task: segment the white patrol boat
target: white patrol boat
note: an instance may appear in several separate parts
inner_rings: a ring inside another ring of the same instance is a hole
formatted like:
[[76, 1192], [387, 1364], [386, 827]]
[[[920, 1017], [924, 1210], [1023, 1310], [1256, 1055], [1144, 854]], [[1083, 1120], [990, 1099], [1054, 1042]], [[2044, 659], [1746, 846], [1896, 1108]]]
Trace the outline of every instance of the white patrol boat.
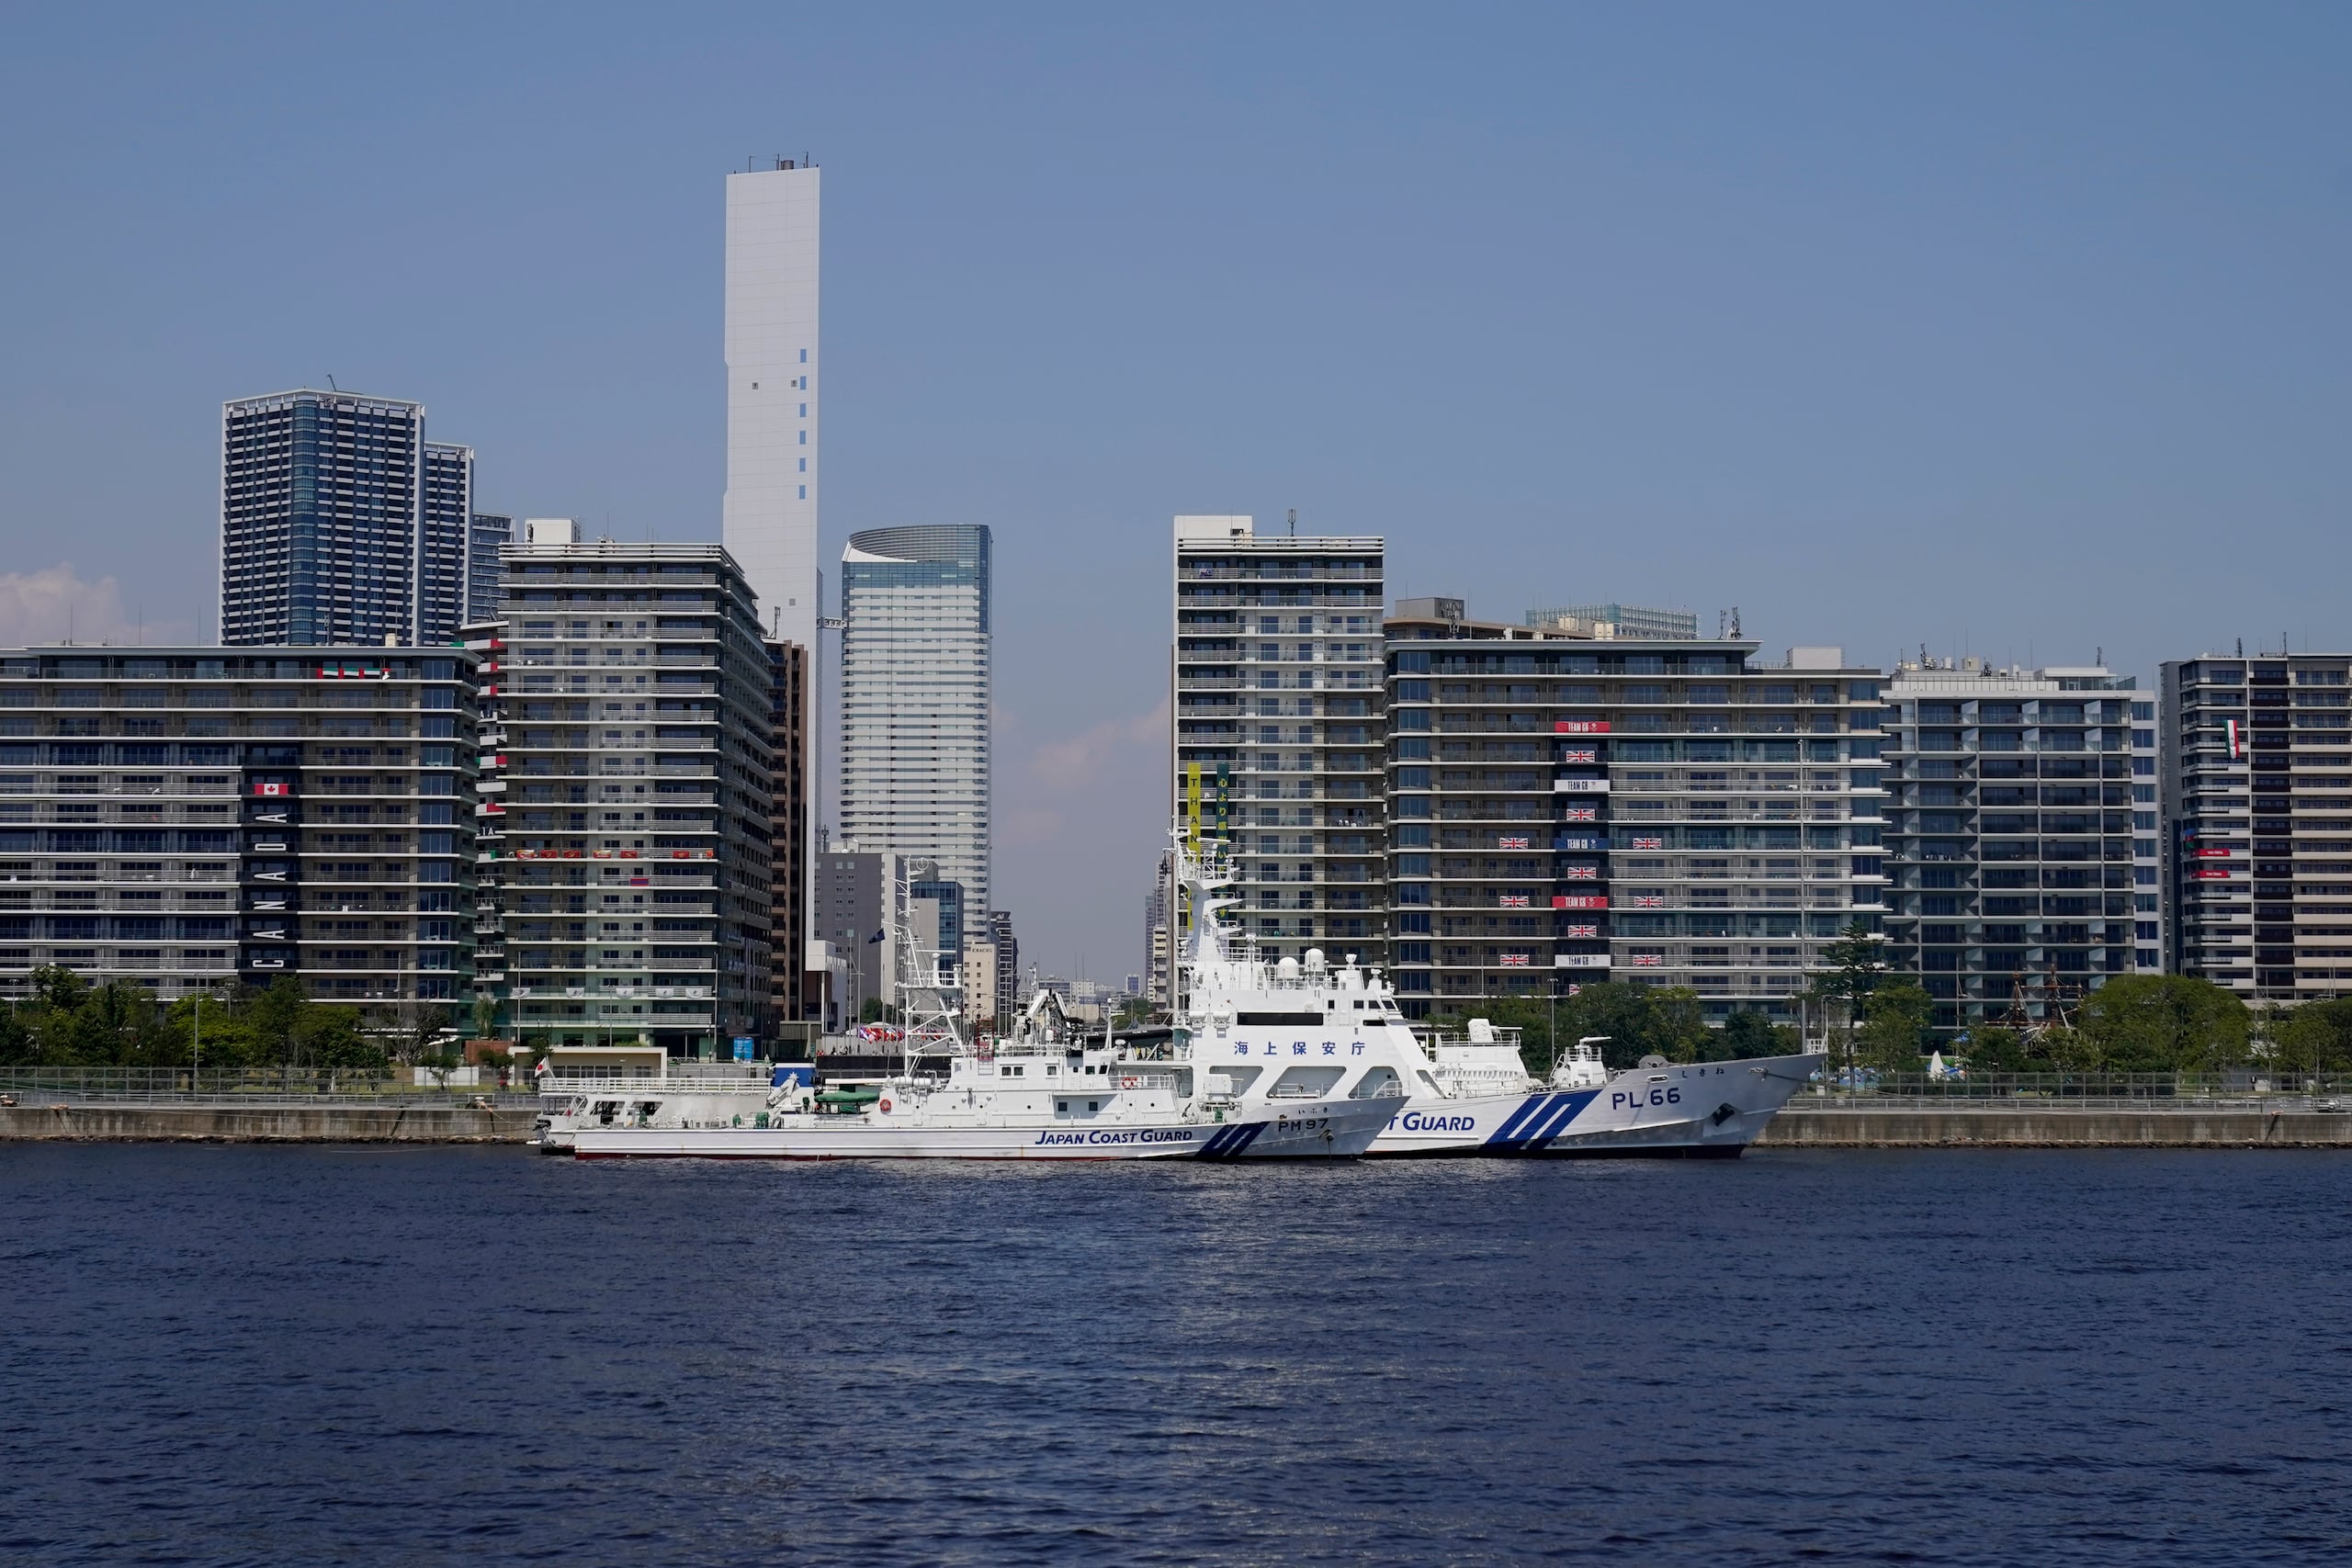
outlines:
[[[1473, 1018], [1464, 1037], [1435, 1035], [1425, 1045], [1410, 1030], [1379, 969], [1329, 964], [1320, 950], [1270, 964], [1256, 958], [1247, 937], [1224, 938], [1213, 919], [1205, 920], [1180, 984], [1180, 1034], [1188, 1035], [1192, 1059], [1241, 1085], [1280, 1072], [1279, 1082], [1346, 1082], [1341, 1074], [1394, 1072], [1410, 1097], [1370, 1146], [1372, 1156], [1737, 1156], [1823, 1063], [1820, 1055], [1674, 1065], [1651, 1056], [1641, 1066], [1612, 1073], [1604, 1066], [1592, 1036], [1562, 1055], [1546, 1081], [1535, 1078], [1522, 1063], [1519, 1032]], [[1215, 909], [1226, 882], [1221, 856], [1196, 853], [1180, 838], [1174, 853], [1179, 874], [1193, 908]], [[1320, 1067], [1333, 1075], [1327, 1080], [1293, 1077]]]
[[1638, 1066], [1611, 1073], [1602, 1064], [1597, 1048], [1605, 1037], [1586, 1037], [1565, 1054], [1547, 1079], [1538, 1079], [1524, 1066], [1519, 1031], [1473, 1018], [1464, 1036], [1433, 1035], [1424, 1052], [1428, 1066], [1417, 1070], [1417, 1095], [1374, 1143], [1373, 1156], [1477, 1154], [1555, 1156], [1736, 1156], [1756, 1138], [1794, 1091], [1815, 1075], [1826, 1058], [1816, 1054], [1679, 1065], [1649, 1055]]
[[793, 1085], [808, 1085], [813, 1070], [809, 1064], [786, 1063], [768, 1069], [716, 1070], [701, 1067], [673, 1071], [668, 1063], [658, 1072], [631, 1077], [550, 1073], [540, 1081], [538, 1111], [534, 1123], [534, 1144], [542, 1154], [569, 1155], [582, 1125], [707, 1124], [729, 1122], [766, 1110], [771, 1092]]
[[647, 1092], [613, 1125], [591, 1116], [578, 1122], [571, 1145], [576, 1157], [1090, 1159], [1333, 1157], [1360, 1156], [1390, 1121], [1406, 1090], [1394, 1068], [1351, 1057], [1302, 1061], [1294, 1071], [1234, 1070], [1196, 1060], [1180, 1030], [1148, 1041], [1086, 1040], [1062, 1020], [1057, 1005], [1035, 1006], [1018, 1037], [976, 1047], [961, 1037], [958, 976], [901, 925], [899, 996], [905, 1025], [903, 1069], [877, 1084], [821, 1091], [797, 1081], [771, 1089], [762, 1109], [707, 1117], [674, 1113]]

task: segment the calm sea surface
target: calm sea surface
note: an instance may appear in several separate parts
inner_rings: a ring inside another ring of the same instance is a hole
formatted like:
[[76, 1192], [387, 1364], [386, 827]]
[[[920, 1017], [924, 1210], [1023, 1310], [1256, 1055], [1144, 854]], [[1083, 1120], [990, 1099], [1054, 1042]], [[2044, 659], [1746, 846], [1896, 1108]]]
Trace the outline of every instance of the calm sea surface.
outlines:
[[504, 1150], [0, 1147], [0, 1561], [14, 1562], [2347, 1562], [2352, 1544], [2352, 1159], [2308, 1154], [1756, 1154], [1735, 1165], [1448, 1163], [1318, 1168], [578, 1165]]

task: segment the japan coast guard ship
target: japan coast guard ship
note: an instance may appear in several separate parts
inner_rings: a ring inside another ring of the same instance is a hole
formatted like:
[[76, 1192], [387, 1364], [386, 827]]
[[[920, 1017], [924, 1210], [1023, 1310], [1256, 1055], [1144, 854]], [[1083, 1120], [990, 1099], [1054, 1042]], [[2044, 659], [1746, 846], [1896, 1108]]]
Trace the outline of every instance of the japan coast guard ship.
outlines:
[[[1342, 1071], [1391, 1069], [1410, 1095], [1367, 1150], [1381, 1156], [1736, 1156], [1825, 1060], [1819, 1055], [1671, 1065], [1652, 1056], [1641, 1066], [1611, 1073], [1602, 1064], [1592, 1037], [1564, 1055], [1546, 1081], [1531, 1076], [1521, 1056], [1518, 1032], [1473, 1018], [1464, 1037], [1437, 1036], [1424, 1045], [1409, 1029], [1378, 969], [1329, 964], [1319, 950], [1269, 964], [1252, 955], [1247, 937], [1226, 938], [1213, 919], [1202, 919], [1180, 991], [1179, 1035], [1204, 1072], [1245, 1089], [1264, 1080], [1297, 1089], [1345, 1087]], [[1225, 880], [1221, 856], [1195, 853], [1180, 837], [1175, 861], [1193, 909], [1216, 909]]]
[[673, 1106], [641, 1094], [616, 1125], [581, 1117], [567, 1130], [575, 1157], [1076, 1159], [1233, 1159], [1359, 1156], [1393, 1120], [1408, 1091], [1395, 1063], [1358, 1050], [1309, 1053], [1277, 1072], [1196, 1060], [1180, 1030], [1126, 1042], [1090, 1042], [1061, 1021], [1058, 1009], [1032, 1009], [1028, 1026], [1010, 1040], [974, 1046], [961, 1037], [960, 986], [951, 959], [918, 948], [910, 930], [901, 923], [899, 995], [907, 1024], [902, 1071], [877, 1084], [822, 1091], [797, 1080], [776, 1085], [754, 1109], [707, 1100]]

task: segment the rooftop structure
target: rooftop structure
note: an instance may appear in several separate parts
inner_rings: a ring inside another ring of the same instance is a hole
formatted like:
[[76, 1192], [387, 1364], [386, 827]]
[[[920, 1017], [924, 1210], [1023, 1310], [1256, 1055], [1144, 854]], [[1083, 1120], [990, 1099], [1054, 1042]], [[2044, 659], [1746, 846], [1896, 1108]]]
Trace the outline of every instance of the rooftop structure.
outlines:
[[1628, 605], [1608, 603], [1531, 610], [1525, 620], [1527, 626], [1582, 630], [1592, 636], [1659, 640], [1695, 640], [1699, 635], [1698, 615], [1692, 612]]

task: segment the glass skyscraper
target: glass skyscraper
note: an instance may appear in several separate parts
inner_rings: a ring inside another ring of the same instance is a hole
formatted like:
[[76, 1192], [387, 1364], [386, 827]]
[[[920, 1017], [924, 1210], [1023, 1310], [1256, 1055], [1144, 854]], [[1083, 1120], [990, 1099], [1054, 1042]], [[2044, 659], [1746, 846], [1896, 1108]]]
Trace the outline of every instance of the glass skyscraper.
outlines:
[[224, 404], [221, 493], [220, 636], [225, 646], [381, 646], [388, 637], [403, 645], [446, 642], [465, 616], [471, 548], [474, 454], [470, 448], [424, 440], [424, 405], [400, 400], [300, 389]]
[[964, 911], [990, 908], [990, 532], [986, 526], [959, 525], [882, 528], [854, 533], [842, 558], [842, 647], [841, 674], [840, 836], [865, 849], [935, 861], [938, 880], [960, 885]]

